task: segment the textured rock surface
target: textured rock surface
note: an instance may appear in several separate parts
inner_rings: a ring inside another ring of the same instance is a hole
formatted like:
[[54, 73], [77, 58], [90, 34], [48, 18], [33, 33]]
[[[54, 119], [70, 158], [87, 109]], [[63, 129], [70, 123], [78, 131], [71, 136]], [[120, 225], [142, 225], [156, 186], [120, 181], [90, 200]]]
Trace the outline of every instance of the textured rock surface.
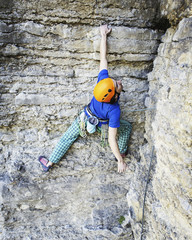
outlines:
[[150, 176], [151, 180], [149, 184], [146, 203], [146, 212], [145, 235], [146, 239], [191, 239], [192, 233], [192, 206], [191, 202], [192, 196], [191, 192], [192, 182], [191, 178], [192, 144], [192, 119], [191, 115], [192, 107], [192, 72], [191, 68], [192, 44], [191, 38], [192, 22], [192, 18], [184, 18], [177, 27], [168, 29], [158, 50], [158, 57], [155, 59], [153, 71], [148, 75], [149, 83], [149, 96], [145, 102], [147, 107], [155, 107], [154, 113], [146, 113], [146, 124], [145, 124], [147, 144], [141, 148], [141, 165], [137, 165], [133, 181], [127, 196], [128, 200], [130, 213], [127, 221], [131, 221], [135, 238], [139, 240], [141, 226], [143, 197], [144, 193], [136, 191], [136, 189], [141, 189], [141, 182], [143, 190], [146, 183], [143, 184], [140, 179], [146, 179], [149, 165], [151, 158], [152, 145], [155, 147], [156, 155], [153, 156], [153, 168]]
[[[117, 239], [140, 239], [143, 195], [152, 146], [156, 146], [146, 204], [145, 239], [190, 239], [191, 233], [191, 124], [190, 114], [191, 105], [191, 18], [184, 18], [178, 26], [169, 28], [159, 45], [164, 30], [171, 24], [175, 25], [184, 17], [190, 17], [190, 4], [185, 0], [182, 4], [171, 1], [140, 1], [51, 1], [6, 1], [0, 0], [0, 46], [1, 105], [0, 188], [1, 192], [0, 239]], [[89, 102], [98, 73], [99, 57], [99, 33], [98, 26], [105, 22], [112, 24], [113, 30], [108, 40], [109, 45], [108, 54], [110, 76], [116, 79], [122, 79], [126, 92], [121, 97], [122, 118], [134, 122], [127, 161], [129, 168], [125, 174], [116, 174], [117, 166], [109, 149], [103, 149], [100, 145], [100, 138], [98, 134], [92, 135], [85, 139], [79, 138], [61, 162], [48, 174], [42, 174], [37, 158], [41, 155], [49, 156], [57, 142], [82, 107]], [[142, 109], [146, 106], [157, 110], [146, 113], [133, 110]], [[179, 14], [173, 15], [172, 8]], [[122, 215], [126, 219], [121, 223]], [[158, 57], [155, 59], [158, 50]]]
[[160, 13], [162, 17], [163, 18], [167, 18], [170, 22], [173, 25], [177, 25], [182, 19], [187, 17], [191, 17], [192, 11], [192, 4], [190, 0], [183, 0], [179, 1], [169, 0], [161, 0], [160, 3]]
[[[174, 239], [190, 239], [192, 235], [192, 217], [191, 192], [192, 182], [191, 175], [192, 153], [192, 117], [191, 113], [192, 109], [192, 63], [191, 59], [192, 53], [192, 43], [191, 39], [192, 23], [192, 18], [184, 18], [175, 30], [169, 28], [159, 49], [158, 57], [155, 62], [155, 67], [150, 77], [150, 87], [153, 92], [155, 81], [159, 80], [159, 90], [157, 95], [156, 112], [155, 118], [152, 126], [154, 137], [153, 137], [156, 150], [157, 161], [156, 170], [152, 183], [157, 202], [153, 203], [152, 209], [154, 216], [160, 221], [159, 231], [155, 234], [160, 236], [161, 227], [167, 226], [169, 230], [166, 235]], [[151, 227], [155, 226], [151, 221]], [[166, 60], [171, 55], [171, 59]]]

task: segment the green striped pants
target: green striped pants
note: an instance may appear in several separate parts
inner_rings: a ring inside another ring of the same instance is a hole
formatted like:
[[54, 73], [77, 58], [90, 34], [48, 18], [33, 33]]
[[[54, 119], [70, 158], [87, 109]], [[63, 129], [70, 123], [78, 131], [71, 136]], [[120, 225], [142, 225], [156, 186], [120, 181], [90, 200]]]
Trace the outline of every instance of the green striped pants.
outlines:
[[[70, 147], [79, 136], [80, 134], [79, 122], [79, 118], [77, 118], [63, 135], [53, 151], [49, 159], [49, 161], [53, 162], [54, 163], [58, 163], [60, 160], [65, 154]], [[128, 147], [128, 140], [129, 140], [132, 127], [130, 122], [124, 120], [120, 120], [120, 126], [118, 129], [118, 144], [121, 155], [122, 154], [126, 152]]]

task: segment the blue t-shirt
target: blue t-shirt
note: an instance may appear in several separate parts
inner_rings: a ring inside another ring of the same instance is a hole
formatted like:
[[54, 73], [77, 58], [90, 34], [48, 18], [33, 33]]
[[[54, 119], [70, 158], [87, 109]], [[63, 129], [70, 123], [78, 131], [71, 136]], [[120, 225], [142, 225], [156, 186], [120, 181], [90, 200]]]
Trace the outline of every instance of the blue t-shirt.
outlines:
[[[89, 105], [91, 112], [99, 118], [103, 119], [107, 119], [109, 122], [109, 126], [113, 128], [117, 128], [120, 127], [120, 113], [121, 115], [120, 107], [118, 101], [113, 104], [108, 103], [100, 102], [97, 101], [94, 96], [93, 97]], [[98, 79], [97, 83], [102, 80], [109, 77], [108, 74], [108, 70], [104, 69], [99, 72]], [[105, 123], [103, 123], [99, 122], [98, 126], [100, 126]]]

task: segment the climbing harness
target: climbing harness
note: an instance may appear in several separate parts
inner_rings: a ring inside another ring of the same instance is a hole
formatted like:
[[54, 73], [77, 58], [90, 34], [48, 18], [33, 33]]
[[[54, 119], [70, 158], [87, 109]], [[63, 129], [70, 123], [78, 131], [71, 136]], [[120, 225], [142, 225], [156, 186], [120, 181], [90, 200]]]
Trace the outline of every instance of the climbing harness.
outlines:
[[[95, 132], [97, 130], [97, 126], [99, 123], [100, 122], [104, 123], [108, 123], [108, 120], [102, 119], [95, 116], [91, 111], [88, 104], [84, 109], [84, 111], [81, 111], [79, 115], [79, 122], [80, 132], [79, 130], [80, 136], [81, 136], [85, 138], [87, 135], [86, 131], [91, 134]], [[86, 111], [87, 112], [89, 116], [86, 115]], [[107, 124], [103, 124], [101, 125], [105, 125], [109, 126]], [[100, 128], [103, 129], [103, 127]], [[106, 133], [105, 135], [107, 135]], [[102, 133], [102, 130], [101, 131]]]
[[[109, 128], [108, 124], [107, 124], [109, 120], [107, 119], [103, 119], [99, 118], [93, 114], [91, 110], [90, 111], [89, 103], [84, 109], [88, 114], [89, 115], [87, 123], [87, 132], [90, 128], [91, 132], [89, 133], [92, 133], [96, 131], [100, 133], [101, 135], [101, 146], [103, 147], [107, 147], [108, 145], [108, 128]], [[103, 123], [100, 128], [97, 126], [99, 122]], [[92, 124], [91, 125], [91, 126], [88, 125]], [[95, 121], [97, 120], [98, 122]], [[94, 121], [94, 126], [93, 124]]]
[[142, 219], [141, 235], [141, 236], [140, 240], [142, 240], [143, 236], [144, 221], [144, 216], [145, 206], [145, 202], [146, 198], [147, 190], [149, 179], [151, 169], [152, 163], [154, 152], [154, 145], [152, 148], [150, 163], [148, 171], [147, 179], [145, 188], [144, 197], [143, 204]]
[[86, 105], [84, 109], [85, 111], [86, 112], [90, 115], [88, 116], [93, 116], [97, 118], [99, 121], [99, 122], [104, 123], [108, 123], [108, 119], [102, 119], [93, 114], [91, 110], [90, 109], [89, 103], [87, 106]]

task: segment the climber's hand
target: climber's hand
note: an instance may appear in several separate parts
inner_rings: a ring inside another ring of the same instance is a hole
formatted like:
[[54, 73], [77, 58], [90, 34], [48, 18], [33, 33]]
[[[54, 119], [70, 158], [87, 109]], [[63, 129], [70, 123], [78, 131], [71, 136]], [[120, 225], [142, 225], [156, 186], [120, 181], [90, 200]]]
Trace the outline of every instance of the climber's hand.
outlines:
[[118, 172], [121, 173], [125, 171], [127, 167], [126, 163], [123, 161], [118, 161]]
[[110, 33], [112, 29], [110, 27], [109, 29], [107, 25], [103, 25], [101, 26], [100, 27], [100, 32], [102, 36], [106, 35]]

